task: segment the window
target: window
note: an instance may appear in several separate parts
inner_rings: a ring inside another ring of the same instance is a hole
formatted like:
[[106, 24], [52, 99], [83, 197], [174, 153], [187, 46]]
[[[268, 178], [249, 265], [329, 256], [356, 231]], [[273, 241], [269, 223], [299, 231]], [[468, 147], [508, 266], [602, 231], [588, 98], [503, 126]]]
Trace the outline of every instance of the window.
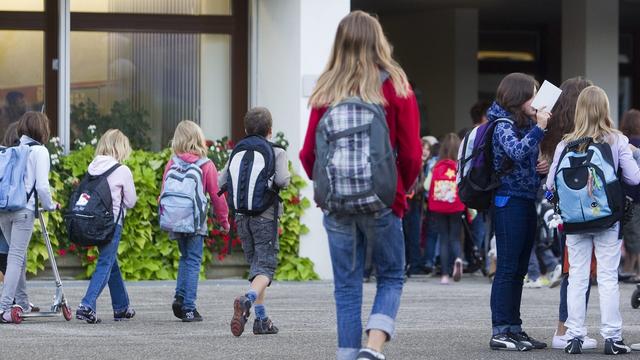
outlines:
[[44, 0], [0, 0], [0, 11], [44, 11]]
[[230, 135], [231, 130], [230, 63], [230, 36], [218, 34], [195, 34], [100, 32], [71, 32], [71, 141], [81, 138], [88, 125], [95, 125], [102, 130], [117, 126], [126, 132], [137, 147], [157, 149], [166, 147], [178, 122], [187, 119], [200, 123], [207, 137], [213, 139]]
[[44, 101], [44, 60], [43, 31], [0, 30], [0, 80], [0, 142], [4, 136], [4, 132], [9, 123], [14, 122], [25, 112], [31, 110], [42, 111]]
[[231, 15], [231, 0], [155, 0], [151, 1], [137, 0], [71, 0], [71, 12], [120, 13], [168, 14], [191, 15]]

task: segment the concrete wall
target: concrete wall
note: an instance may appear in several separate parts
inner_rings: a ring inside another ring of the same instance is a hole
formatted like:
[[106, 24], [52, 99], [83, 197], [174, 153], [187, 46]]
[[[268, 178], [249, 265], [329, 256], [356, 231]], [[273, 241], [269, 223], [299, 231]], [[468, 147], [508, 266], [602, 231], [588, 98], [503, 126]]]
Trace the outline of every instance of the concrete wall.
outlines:
[[[271, 110], [274, 121], [274, 131], [283, 131], [291, 143], [288, 155], [298, 173], [305, 176], [297, 157], [306, 133], [309, 115], [309, 110], [307, 105], [309, 93], [317, 76], [322, 72], [328, 59], [338, 23], [350, 10], [350, 2], [346, 0], [329, 0], [325, 1], [305, 0], [298, 1], [280, 0], [253, 0], [252, 8], [251, 106], [265, 106]], [[302, 237], [300, 245], [300, 255], [308, 257], [315, 263], [315, 269], [322, 279], [332, 279], [332, 272], [326, 234], [322, 225], [322, 212], [314, 206], [305, 213], [302, 222], [311, 229], [309, 234]], [[314, 198], [311, 182], [302, 194], [310, 199]]]

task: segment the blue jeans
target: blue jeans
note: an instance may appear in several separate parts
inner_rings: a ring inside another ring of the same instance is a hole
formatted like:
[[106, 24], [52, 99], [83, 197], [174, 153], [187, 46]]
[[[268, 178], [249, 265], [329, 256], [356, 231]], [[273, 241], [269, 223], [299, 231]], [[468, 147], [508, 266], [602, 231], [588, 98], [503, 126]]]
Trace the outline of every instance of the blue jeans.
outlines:
[[512, 196], [503, 207], [495, 206], [494, 211], [495, 230], [497, 253], [497, 268], [492, 286], [491, 299], [493, 334], [511, 332], [516, 333], [522, 331], [521, 326], [520, 309], [524, 276], [526, 275], [532, 247], [534, 242], [537, 218], [534, 200], [525, 199]]
[[8, 254], [9, 250], [9, 245], [6, 240], [1, 230], [0, 231], [0, 254]]
[[[537, 253], [534, 246], [532, 249], [528, 266], [528, 276], [531, 281], [535, 281], [540, 278], [541, 274], [540, 266], [538, 258]], [[545, 266], [547, 270], [547, 273], [552, 272], [559, 263], [558, 259], [556, 257], [550, 249], [545, 249], [540, 255]]]
[[486, 221], [484, 212], [478, 212], [476, 218], [472, 221], [471, 226], [472, 236], [472, 240], [477, 249], [482, 250], [486, 235]]
[[362, 344], [362, 323], [361, 318], [363, 294], [362, 278], [365, 259], [365, 245], [373, 246], [373, 261], [376, 267], [377, 290], [371, 313], [366, 328], [367, 332], [372, 329], [384, 331], [390, 340], [395, 334], [395, 320], [400, 303], [404, 279], [405, 254], [402, 221], [389, 208], [375, 214], [368, 215], [344, 216], [325, 214], [324, 225], [328, 235], [334, 278], [334, 294], [337, 312], [338, 347], [337, 356], [338, 360], [354, 360]]
[[119, 267], [117, 259], [117, 252], [122, 233], [122, 225], [117, 225], [112, 242], [100, 247], [99, 248], [99, 256], [94, 273], [90, 281], [85, 297], [82, 299], [81, 304], [95, 311], [97, 310], [96, 305], [97, 299], [108, 284], [112, 301], [112, 307], [114, 312], [121, 312], [126, 310], [129, 306], [129, 300], [128, 295]]
[[426, 237], [425, 242], [425, 246], [423, 262], [424, 266], [433, 268], [435, 264], [435, 259], [438, 254], [438, 234], [433, 214], [434, 213], [428, 212], [424, 220], [426, 230], [422, 234]]
[[461, 241], [462, 219], [460, 213], [450, 214], [439, 214], [431, 213], [435, 220], [436, 227], [440, 244], [440, 258], [442, 275], [451, 275], [454, 261], [461, 256]]
[[180, 256], [175, 296], [179, 296], [183, 297], [183, 312], [191, 311], [196, 309], [197, 289], [202, 261], [204, 237], [202, 235], [184, 234], [177, 234], [177, 240], [181, 256]]
[[413, 199], [408, 202], [409, 206], [409, 210], [403, 219], [403, 226], [406, 254], [406, 260], [409, 266], [409, 271], [414, 272], [422, 268], [424, 264], [422, 262], [422, 256], [420, 246], [421, 223], [422, 217], [422, 200], [420, 196], [418, 199]]

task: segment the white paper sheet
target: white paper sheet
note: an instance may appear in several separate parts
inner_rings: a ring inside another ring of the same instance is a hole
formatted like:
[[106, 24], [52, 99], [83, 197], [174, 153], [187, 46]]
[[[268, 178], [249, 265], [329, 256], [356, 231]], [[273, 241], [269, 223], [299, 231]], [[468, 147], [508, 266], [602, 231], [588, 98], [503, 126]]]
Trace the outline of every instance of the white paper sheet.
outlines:
[[531, 104], [532, 107], [537, 110], [540, 110], [544, 108], [545, 111], [551, 112], [560, 95], [562, 90], [551, 83], [545, 80], [540, 88]]

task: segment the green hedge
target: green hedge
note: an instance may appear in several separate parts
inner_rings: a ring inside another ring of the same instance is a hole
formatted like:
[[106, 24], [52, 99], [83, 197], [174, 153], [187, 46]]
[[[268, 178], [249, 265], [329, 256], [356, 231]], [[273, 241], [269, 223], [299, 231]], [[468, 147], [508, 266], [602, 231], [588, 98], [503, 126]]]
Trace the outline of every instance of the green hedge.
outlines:
[[[134, 151], [125, 163], [132, 171], [139, 200], [135, 207], [128, 211], [118, 252], [121, 271], [126, 280], [176, 279], [179, 257], [177, 243], [169, 239], [166, 232], [159, 230], [157, 204], [164, 167], [171, 155], [170, 149], [166, 149], [160, 152]], [[291, 186], [281, 193], [285, 209], [280, 228], [280, 265], [276, 275], [277, 280], [309, 280], [318, 278], [309, 259], [298, 257], [300, 235], [307, 233], [308, 229], [299, 221], [305, 209], [309, 206], [309, 200], [300, 198], [300, 191], [307, 183], [294, 173]], [[52, 155], [52, 171], [50, 175], [50, 182], [54, 192], [54, 199], [65, 208], [71, 192], [85, 173], [94, 155], [93, 145], [84, 143], [67, 155], [63, 155], [57, 139], [53, 139], [49, 147]], [[98, 253], [96, 248], [80, 248], [68, 242], [61, 211], [44, 214], [51, 240], [59, 256], [79, 256], [86, 270], [85, 274], [88, 278], [94, 271]], [[240, 241], [237, 237], [233, 220], [231, 233], [227, 235], [221, 233], [212, 218], [209, 222], [210, 235], [206, 238], [203, 266], [200, 273], [203, 278], [205, 266], [217, 261], [222, 261], [229, 251], [228, 245], [240, 249]], [[30, 245], [27, 262], [27, 272], [35, 275], [48, 261], [48, 256], [39, 226], [38, 224]], [[233, 143], [225, 139], [210, 143], [210, 156], [219, 170], [223, 167]], [[288, 145], [282, 134], [278, 134], [275, 140], [283, 145]]]

